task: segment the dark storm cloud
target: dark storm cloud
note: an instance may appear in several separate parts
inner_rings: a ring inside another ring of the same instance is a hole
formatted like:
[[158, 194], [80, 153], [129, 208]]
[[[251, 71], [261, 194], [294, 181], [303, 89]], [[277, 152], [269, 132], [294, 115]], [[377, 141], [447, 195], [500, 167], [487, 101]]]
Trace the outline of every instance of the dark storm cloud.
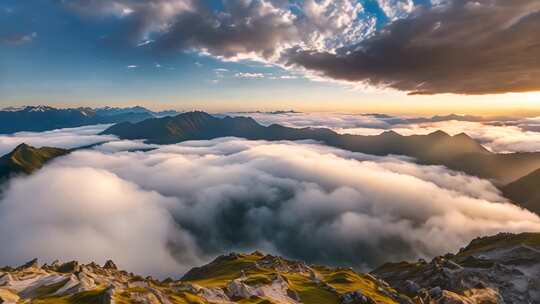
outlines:
[[341, 49], [336, 53], [315, 51], [300, 49], [289, 51], [287, 57], [289, 64], [302, 67], [330, 78], [392, 88], [416, 94], [456, 93], [461, 94], [480, 94], [533, 91], [540, 89], [540, 2], [536, 0], [456, 0], [428, 9], [418, 9], [408, 18], [393, 22], [370, 38], [357, 45]]

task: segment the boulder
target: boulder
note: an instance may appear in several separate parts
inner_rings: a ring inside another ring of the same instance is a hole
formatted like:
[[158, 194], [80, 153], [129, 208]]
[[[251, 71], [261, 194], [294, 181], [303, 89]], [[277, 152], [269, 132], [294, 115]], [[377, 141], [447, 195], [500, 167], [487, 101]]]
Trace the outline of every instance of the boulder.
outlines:
[[363, 293], [360, 289], [356, 291], [350, 292], [342, 295], [340, 298], [340, 303], [343, 304], [376, 304], [376, 302], [372, 300], [372, 299], [365, 295]]
[[115, 263], [111, 260], [107, 260], [103, 267], [104, 269], [113, 270], [118, 270], [118, 269]]
[[247, 299], [254, 295], [254, 293], [253, 288], [245, 284], [241, 281], [241, 280], [237, 279], [236, 280], [232, 280], [227, 286], [226, 290], [226, 294], [231, 298], [236, 299]]
[[63, 273], [72, 273], [77, 272], [81, 270], [81, 268], [78, 262], [76, 261], [71, 261], [66, 263], [65, 263], [57, 267], [57, 271]]
[[30, 268], [39, 268], [38, 260], [37, 257], [18, 267], [17, 270], [22, 270]]

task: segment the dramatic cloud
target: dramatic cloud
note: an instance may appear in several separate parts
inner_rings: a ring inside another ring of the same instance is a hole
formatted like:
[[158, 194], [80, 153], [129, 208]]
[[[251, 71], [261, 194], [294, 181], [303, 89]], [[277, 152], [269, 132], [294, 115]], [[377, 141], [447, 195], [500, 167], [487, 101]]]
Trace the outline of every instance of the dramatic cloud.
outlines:
[[[275, 0], [225, 0], [218, 9], [208, 1], [178, 0], [153, 0], [147, 1], [125, 0], [76, 0], [65, 2], [65, 6], [81, 14], [100, 17], [114, 16], [123, 22], [118, 38], [126, 38], [136, 46], [145, 46], [160, 50], [173, 50], [192, 51], [228, 60], [253, 59], [304, 72], [309, 76], [318, 79], [325, 78], [380, 87], [388, 87], [414, 94], [436, 94], [440, 93], [481, 94], [535, 91], [540, 89], [539, 38], [536, 31], [540, 26], [540, 3], [536, 0], [462, 0], [434, 1], [430, 4], [417, 5], [411, 0], [377, 0], [376, 3], [385, 16], [367, 11], [358, 0], [315, 0], [297, 1]], [[381, 29], [375, 26], [387, 22]]]
[[320, 1], [310, 0], [300, 2], [277, 0], [249, 0], [237, 1], [225, 0], [220, 11], [213, 8], [210, 1], [174, 0], [153, 0], [144, 2], [129, 0], [102, 1], [98, 0], [88, 1], [76, 0], [66, 3], [67, 7], [85, 15], [104, 16], [111, 15], [125, 20], [127, 37], [139, 45], [153, 37], [155, 41], [155, 47], [159, 49], [192, 50], [217, 57], [231, 60], [240, 59], [254, 59], [276, 63], [281, 62], [280, 57], [286, 49], [298, 46], [316, 50], [331, 50], [359, 40], [373, 30], [374, 19], [360, 19], [359, 15], [363, 10], [362, 5], [355, 0]]
[[220, 254], [232, 251], [248, 251], [257, 249], [317, 263], [371, 267], [390, 260], [427, 258], [455, 250], [477, 236], [504, 231], [540, 231], [540, 218], [505, 201], [491, 183], [435, 166], [421, 166], [408, 162], [406, 158], [375, 157], [322, 146], [311, 142], [271, 142], [224, 138], [210, 141], [196, 141], [162, 147], [148, 152], [121, 152], [123, 146], [130, 150], [141, 143], [128, 144], [111, 142], [106, 149], [79, 151], [57, 160], [32, 177], [14, 180], [7, 189], [0, 204], [0, 243], [10, 245], [0, 252], [1, 263], [24, 260], [35, 256], [85, 259], [102, 261], [112, 256], [123, 268], [160, 275], [182, 271]]
[[415, 94], [455, 93], [462, 94], [481, 94], [535, 91], [540, 90], [540, 63], [539, 56], [540, 38], [537, 34], [540, 23], [540, 2], [533, 0], [454, 0], [430, 9], [419, 9], [408, 18], [395, 21], [368, 39], [356, 45], [349, 46], [335, 52], [323, 52], [301, 49], [289, 51], [289, 63], [315, 71], [322, 76], [346, 81], [359, 82], [381, 87], [389, 87]]
[[108, 135], [97, 135], [111, 125], [94, 125], [75, 128], [68, 128], [42, 132], [20, 132], [8, 135], [0, 135], [0, 155], [4, 155], [12, 150], [19, 144], [24, 143], [37, 147], [48, 146], [62, 148], [75, 148], [118, 139], [114, 136]]

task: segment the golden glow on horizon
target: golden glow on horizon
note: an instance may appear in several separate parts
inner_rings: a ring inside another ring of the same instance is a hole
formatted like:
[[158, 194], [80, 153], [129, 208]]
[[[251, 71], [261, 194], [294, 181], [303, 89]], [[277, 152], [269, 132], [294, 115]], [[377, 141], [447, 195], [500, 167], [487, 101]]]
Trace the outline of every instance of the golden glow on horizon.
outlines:
[[[448, 94], [419, 96], [421, 95], [408, 96], [406, 93], [394, 91], [365, 92], [354, 90], [320, 89], [302, 91], [272, 90], [268, 91], [258, 90], [243, 90], [221, 94], [210, 90], [199, 96], [191, 96], [183, 98], [167, 96], [156, 96], [152, 101], [142, 98], [138, 100], [120, 97], [110, 98], [100, 98], [104, 101], [79, 99], [76, 103], [68, 102], [55, 102], [27, 103], [18, 100], [15, 104], [47, 104], [59, 107], [72, 107], [85, 106], [96, 107], [108, 105], [124, 107], [138, 105], [144, 106], [156, 110], [172, 109], [181, 110], [202, 110], [212, 112], [294, 110], [308, 112], [326, 112], [359, 113], [374, 112], [398, 115], [432, 115], [453, 113], [490, 116], [499, 115], [530, 116], [540, 116], [540, 92], [499, 94], [495, 95], [462, 95]], [[0, 102], [1, 105], [9, 106], [15, 103]]]

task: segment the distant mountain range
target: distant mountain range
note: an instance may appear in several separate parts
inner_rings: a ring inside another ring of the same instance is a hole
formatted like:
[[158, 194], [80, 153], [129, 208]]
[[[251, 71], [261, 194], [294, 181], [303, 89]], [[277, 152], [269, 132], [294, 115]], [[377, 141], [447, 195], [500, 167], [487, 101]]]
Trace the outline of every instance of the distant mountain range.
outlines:
[[5, 108], [0, 110], [0, 134], [12, 133], [22, 131], [43, 131], [61, 128], [78, 127], [87, 125], [116, 123], [129, 121], [130, 122], [138, 122], [150, 118], [161, 117], [179, 114], [175, 111], [154, 112], [142, 107], [119, 108], [107, 107], [94, 109], [90, 108], [72, 108], [62, 109], [45, 106], [26, 106], [19, 108]]
[[540, 272], [537, 267], [540, 263], [540, 234], [526, 233], [517, 235], [505, 234], [476, 239], [456, 254], [449, 254], [427, 261], [388, 263], [369, 273], [360, 273], [350, 268], [338, 268], [304, 263], [258, 252], [242, 254], [234, 253], [220, 256], [207, 265], [194, 268], [179, 279], [158, 280], [151, 277], [144, 278], [129, 272], [120, 270], [114, 262], [109, 260], [101, 266], [95, 263], [81, 264], [76, 261], [62, 263], [57, 261], [41, 266], [36, 259], [17, 267], [0, 267], [0, 303], [81, 304], [128, 303], [185, 304], [231, 303], [248, 304], [363, 304], [452, 304], [540, 303], [540, 294], [535, 287], [540, 285]]
[[339, 134], [329, 129], [321, 128], [292, 128], [275, 124], [268, 126], [262, 126], [253, 119], [248, 117], [228, 117], [218, 118], [203, 112], [188, 112], [172, 117], [149, 119], [137, 123], [127, 122], [119, 123], [105, 130], [102, 134], [112, 134], [124, 139], [143, 139], [151, 143], [164, 144], [176, 143], [188, 140], [204, 140], [228, 136], [232, 136], [255, 140], [316, 140], [328, 145], [356, 152], [360, 152], [375, 155], [405, 155], [415, 158], [420, 164], [443, 165], [454, 170], [460, 171], [483, 178], [491, 179], [499, 185], [504, 185], [514, 181], [540, 168], [540, 153], [517, 153], [499, 154], [488, 151], [480, 144], [464, 133], [452, 136], [441, 131], [437, 131], [428, 135], [421, 135], [403, 136], [391, 130], [375, 136], [347, 135]]

